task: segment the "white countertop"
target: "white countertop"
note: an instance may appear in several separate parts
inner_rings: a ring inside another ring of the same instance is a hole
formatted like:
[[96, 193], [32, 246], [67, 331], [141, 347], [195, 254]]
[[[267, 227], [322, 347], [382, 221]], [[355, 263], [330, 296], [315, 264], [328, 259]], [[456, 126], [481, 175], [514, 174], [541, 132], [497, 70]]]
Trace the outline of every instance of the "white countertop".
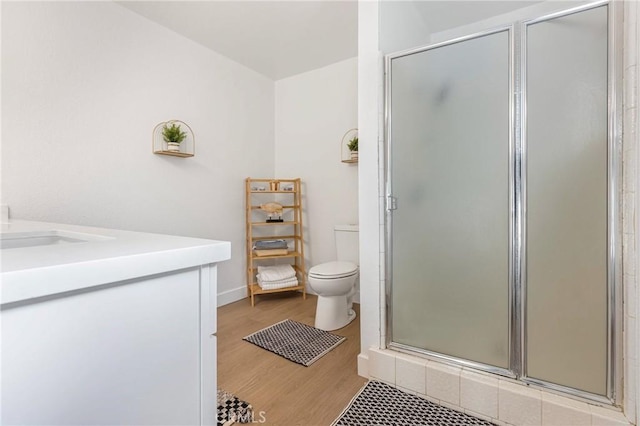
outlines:
[[100, 228], [50, 223], [12, 220], [1, 225], [2, 238], [38, 232], [55, 231], [61, 235], [84, 240], [80, 242], [5, 249], [0, 250], [0, 304], [6, 304], [116, 282], [208, 264], [215, 263], [230, 259], [230, 242]]

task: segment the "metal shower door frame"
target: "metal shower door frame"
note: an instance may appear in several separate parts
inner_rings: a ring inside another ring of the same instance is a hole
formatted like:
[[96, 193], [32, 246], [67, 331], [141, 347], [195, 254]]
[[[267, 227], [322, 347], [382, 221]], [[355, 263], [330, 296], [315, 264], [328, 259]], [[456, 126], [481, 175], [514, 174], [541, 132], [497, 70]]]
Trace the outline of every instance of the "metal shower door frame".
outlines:
[[[615, 52], [622, 39], [621, 16], [622, 8], [614, 2], [602, 0], [553, 13], [434, 44], [385, 55], [384, 120], [385, 126], [384, 148], [385, 158], [384, 179], [386, 206], [385, 223], [385, 269], [386, 347], [403, 352], [422, 355], [438, 360], [516, 379], [538, 387], [562, 392], [580, 399], [606, 404], [616, 404], [621, 394], [622, 320], [618, 309], [621, 305], [621, 230], [619, 212], [621, 185], [621, 113], [622, 109], [620, 56]], [[393, 120], [391, 108], [392, 84], [392, 60], [494, 34], [505, 31], [509, 36], [509, 221], [509, 320], [509, 369], [502, 368], [402, 344], [392, 341], [393, 319], [392, 285], [393, 269], [393, 211], [396, 207], [392, 184], [392, 146], [391, 139]], [[607, 395], [603, 396], [529, 377], [526, 370], [526, 195], [527, 184], [526, 173], [526, 30], [529, 25], [597, 8], [604, 6], [608, 7], [608, 93], [607, 224], [608, 253], [607, 266], [607, 352]]]

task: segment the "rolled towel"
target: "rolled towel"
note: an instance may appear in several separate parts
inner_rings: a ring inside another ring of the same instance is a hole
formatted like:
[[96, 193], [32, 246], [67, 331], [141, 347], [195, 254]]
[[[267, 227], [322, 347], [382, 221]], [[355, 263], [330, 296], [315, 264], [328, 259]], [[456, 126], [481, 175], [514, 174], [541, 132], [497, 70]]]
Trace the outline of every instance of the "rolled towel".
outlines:
[[292, 266], [287, 264], [282, 265], [270, 266], [258, 266], [258, 273], [259, 277], [263, 282], [267, 282], [278, 281], [287, 279], [295, 277], [296, 273]]

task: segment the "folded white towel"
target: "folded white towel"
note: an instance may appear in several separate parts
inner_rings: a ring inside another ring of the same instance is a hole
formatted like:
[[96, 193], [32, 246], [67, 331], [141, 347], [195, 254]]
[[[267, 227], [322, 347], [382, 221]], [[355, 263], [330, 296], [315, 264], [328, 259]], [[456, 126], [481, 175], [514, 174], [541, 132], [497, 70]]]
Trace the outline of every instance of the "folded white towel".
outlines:
[[270, 282], [284, 280], [295, 277], [296, 273], [291, 265], [285, 264], [286, 265], [266, 266], [258, 266], [258, 272], [259, 278], [264, 282]]
[[263, 282], [259, 278], [258, 283], [261, 288], [265, 290], [269, 290], [298, 286], [298, 279], [294, 277], [286, 280], [282, 280], [274, 282]]
[[297, 281], [297, 276], [292, 277], [281, 280], [271, 281], [263, 280], [259, 273], [257, 276], [257, 280], [259, 284], [278, 284], [289, 283], [293, 281]]

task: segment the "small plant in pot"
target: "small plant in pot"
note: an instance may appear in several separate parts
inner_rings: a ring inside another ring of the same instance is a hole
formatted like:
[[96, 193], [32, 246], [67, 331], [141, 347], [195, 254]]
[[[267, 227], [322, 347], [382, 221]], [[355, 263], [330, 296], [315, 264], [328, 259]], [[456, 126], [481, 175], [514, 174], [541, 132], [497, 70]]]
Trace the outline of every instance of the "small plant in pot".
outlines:
[[347, 147], [349, 150], [351, 154], [351, 159], [354, 160], [358, 159], [358, 136], [356, 136], [349, 140]]
[[173, 123], [169, 126], [166, 124], [163, 126], [162, 133], [164, 140], [167, 144], [167, 150], [173, 152], [180, 152], [180, 144], [186, 137], [188, 133], [181, 131], [181, 126]]

